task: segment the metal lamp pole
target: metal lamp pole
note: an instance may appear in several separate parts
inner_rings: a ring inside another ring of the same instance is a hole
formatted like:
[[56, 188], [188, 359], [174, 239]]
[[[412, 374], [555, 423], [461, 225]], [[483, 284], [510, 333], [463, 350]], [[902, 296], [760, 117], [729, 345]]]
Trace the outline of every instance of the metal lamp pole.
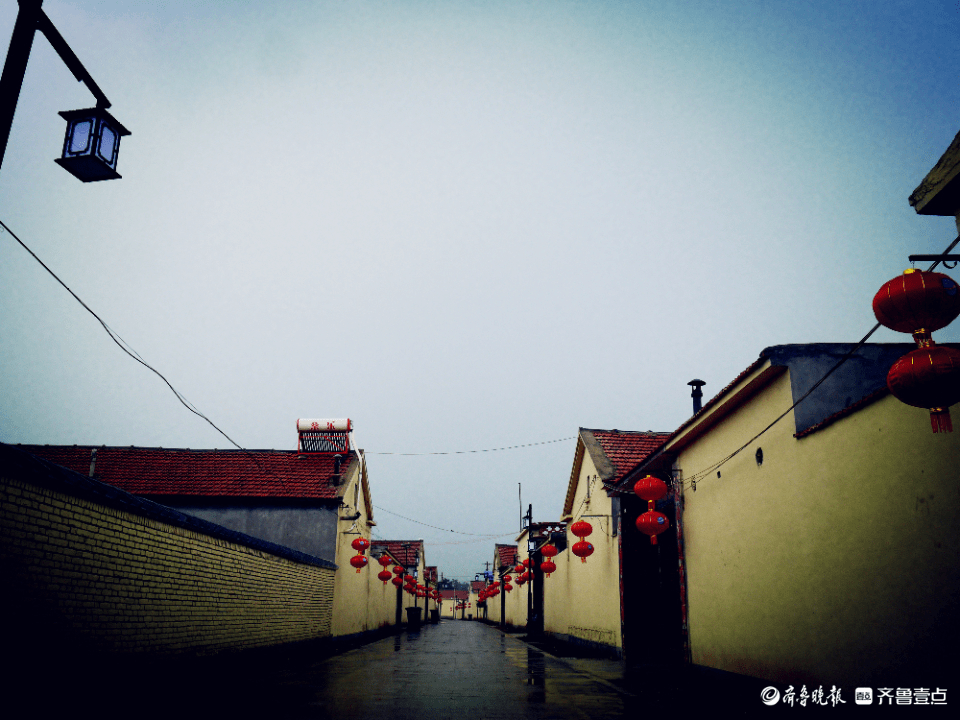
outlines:
[[105, 110], [112, 105], [42, 9], [42, 0], [19, 0], [19, 9], [0, 81], [0, 167], [4, 157], [36, 30], [41, 31], [78, 81], [83, 82], [96, 98], [98, 110]]

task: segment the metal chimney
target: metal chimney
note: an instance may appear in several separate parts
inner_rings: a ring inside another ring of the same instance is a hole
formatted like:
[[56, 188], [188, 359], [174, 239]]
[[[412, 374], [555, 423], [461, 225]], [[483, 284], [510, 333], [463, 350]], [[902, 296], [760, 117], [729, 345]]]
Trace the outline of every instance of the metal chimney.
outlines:
[[693, 388], [691, 394], [693, 401], [693, 414], [696, 415], [701, 410], [702, 406], [701, 400], [703, 395], [701, 387], [706, 384], [703, 380], [695, 379], [687, 383], [687, 384]]

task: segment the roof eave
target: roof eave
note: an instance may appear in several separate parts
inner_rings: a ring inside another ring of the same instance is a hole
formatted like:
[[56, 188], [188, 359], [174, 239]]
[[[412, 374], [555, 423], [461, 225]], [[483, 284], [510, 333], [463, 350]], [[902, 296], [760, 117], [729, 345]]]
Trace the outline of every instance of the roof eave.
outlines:
[[618, 484], [618, 488], [622, 491], [635, 481], [637, 476], [664, 470], [667, 465], [671, 464], [678, 454], [743, 405], [778, 377], [787, 371], [787, 367], [782, 365], [773, 365], [768, 358], [762, 356], [752, 364], [734, 381], [713, 398], [696, 414], [683, 423], [666, 441], [659, 449], [627, 473]]

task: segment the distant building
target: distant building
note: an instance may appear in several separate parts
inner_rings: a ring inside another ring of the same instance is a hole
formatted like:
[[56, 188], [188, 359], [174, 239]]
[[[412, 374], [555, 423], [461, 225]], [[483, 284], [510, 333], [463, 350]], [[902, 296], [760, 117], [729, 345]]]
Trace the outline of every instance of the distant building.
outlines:
[[[436, 568], [432, 566], [428, 568], [425, 564], [425, 548], [423, 539], [418, 540], [374, 540], [372, 546], [375, 553], [381, 550], [389, 551], [391, 555], [399, 560], [404, 570], [416, 580], [416, 584], [436, 590]], [[430, 619], [430, 611], [438, 608], [437, 602], [429, 597], [419, 598], [414, 594], [404, 591], [401, 597], [402, 613], [408, 608], [420, 608], [420, 616], [422, 620]], [[401, 622], [406, 622], [407, 618], [403, 617]]]

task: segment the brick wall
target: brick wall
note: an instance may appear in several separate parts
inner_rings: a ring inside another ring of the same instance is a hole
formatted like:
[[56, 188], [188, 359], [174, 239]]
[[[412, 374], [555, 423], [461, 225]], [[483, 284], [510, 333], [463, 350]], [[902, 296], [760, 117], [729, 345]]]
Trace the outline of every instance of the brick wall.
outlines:
[[330, 636], [335, 565], [236, 533], [130, 495], [2, 445], [0, 455], [0, 570], [4, 579], [4, 616], [15, 615], [18, 633], [23, 639], [44, 638], [44, 642], [108, 652], [203, 653], [274, 645]]

